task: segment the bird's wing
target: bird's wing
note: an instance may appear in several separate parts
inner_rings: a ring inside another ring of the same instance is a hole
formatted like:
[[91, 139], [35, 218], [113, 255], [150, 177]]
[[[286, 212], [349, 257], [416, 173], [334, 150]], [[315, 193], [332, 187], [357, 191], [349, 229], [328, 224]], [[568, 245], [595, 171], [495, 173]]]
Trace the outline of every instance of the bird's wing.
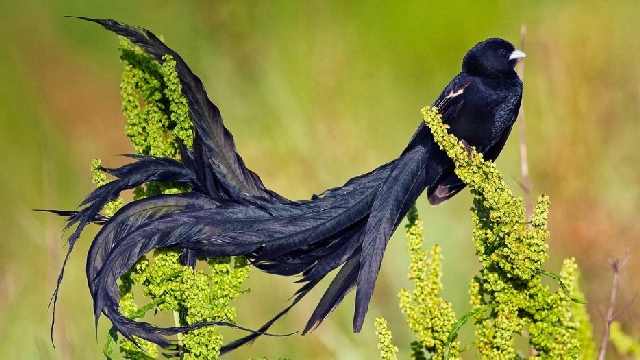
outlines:
[[496, 141], [488, 148], [484, 154], [485, 158], [492, 161], [495, 161], [502, 150], [511, 132], [512, 126], [505, 128], [502, 133]]
[[492, 161], [495, 161], [506, 143], [511, 131], [512, 127], [518, 116], [521, 104], [522, 96], [522, 87], [517, 87], [517, 91], [513, 92], [496, 111], [496, 126], [491, 138], [494, 139], [485, 149], [480, 149], [486, 158]]
[[[496, 111], [496, 121], [489, 138], [494, 140], [487, 145], [476, 149], [480, 152], [484, 154], [485, 158], [494, 161], [498, 156], [505, 144], [509, 136], [512, 126], [516, 119], [520, 105], [521, 98], [522, 94], [521, 87], [516, 87], [520, 91], [513, 92], [502, 104]], [[448, 123], [453, 121], [457, 117], [459, 112], [464, 104], [464, 97], [465, 89], [472, 83], [472, 79], [468, 75], [461, 73], [452, 80], [443, 91], [434, 104], [439, 110], [443, 117], [443, 122]], [[428, 200], [432, 205], [436, 205], [454, 196], [464, 188], [465, 184], [453, 173], [453, 168], [451, 171], [443, 173], [442, 177], [437, 180], [436, 184], [428, 189]]]
[[463, 95], [467, 86], [469, 86], [472, 82], [468, 75], [460, 73], [450, 81], [436, 100], [434, 101], [433, 106], [437, 108], [442, 117], [445, 124], [451, 119], [455, 118], [456, 114], [460, 110], [464, 103], [464, 97]]
[[[167, 46], [154, 34], [150, 31], [142, 28], [133, 27], [110, 19], [96, 19], [81, 17], [79, 18], [100, 24], [105, 28], [126, 38], [157, 60], [162, 61], [164, 56], [171, 56], [176, 62], [176, 68], [180, 81], [183, 94], [187, 100], [197, 139], [196, 143], [202, 147], [203, 154], [200, 165], [211, 167], [215, 174], [219, 183], [231, 196], [243, 194], [279, 201], [284, 200], [281, 196], [266, 188], [257, 174], [246, 167], [242, 158], [237, 152], [233, 137], [229, 130], [225, 127], [219, 109], [208, 97], [202, 82], [191, 70], [179, 54]], [[198, 155], [193, 157], [198, 160]]]
[[[450, 81], [433, 104], [438, 110], [442, 116], [444, 124], [450, 123], [457, 115], [464, 104], [464, 93], [466, 88], [470, 85], [472, 81], [466, 74], [460, 73]], [[432, 205], [436, 205], [452, 197], [464, 188], [465, 185], [452, 171], [443, 173], [433, 186], [430, 186], [428, 190], [428, 200]]]

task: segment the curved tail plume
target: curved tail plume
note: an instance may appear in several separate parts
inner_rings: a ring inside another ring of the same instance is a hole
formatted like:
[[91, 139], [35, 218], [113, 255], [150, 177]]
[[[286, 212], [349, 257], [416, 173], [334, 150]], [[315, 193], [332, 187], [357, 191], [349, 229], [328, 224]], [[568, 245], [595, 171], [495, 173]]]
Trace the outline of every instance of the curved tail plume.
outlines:
[[171, 159], [137, 156], [132, 156], [138, 161], [115, 169], [102, 169], [118, 179], [98, 187], [80, 203], [81, 208], [77, 211], [51, 210], [38, 210], [51, 212], [58, 215], [67, 217], [66, 229], [76, 226], [74, 230], [67, 240], [67, 251], [64, 258], [49, 305], [53, 307], [52, 311], [51, 332], [50, 336], [52, 341], [55, 322], [56, 307], [60, 286], [63, 279], [66, 265], [76, 243], [87, 224], [94, 222], [101, 223], [107, 220], [99, 213], [107, 203], [117, 198], [122, 191], [134, 188], [148, 182], [155, 181], [171, 181], [180, 183], [197, 185], [194, 174], [183, 166], [180, 162]]
[[[308, 200], [292, 201], [266, 188], [258, 176], [246, 166], [237, 151], [231, 134], [224, 125], [219, 109], [208, 98], [202, 82], [189, 68], [182, 58], [148, 30], [133, 27], [108, 19], [92, 19], [82, 17], [124, 37], [158, 60], [168, 56], [174, 59], [195, 132], [192, 151], [181, 147], [182, 160], [136, 156], [133, 163], [116, 169], [104, 169], [117, 179], [98, 188], [83, 201], [78, 211], [51, 211], [69, 218], [67, 226], [77, 225], [69, 240], [69, 247], [53, 297], [54, 307], [67, 258], [84, 227], [91, 222], [103, 225], [91, 244], [87, 260], [86, 271], [96, 319], [102, 314], [109, 318], [115, 329], [128, 339], [143, 338], [164, 347], [171, 346], [167, 336], [204, 326], [225, 324], [219, 323], [203, 323], [180, 327], [164, 328], [126, 318], [118, 311], [119, 292], [116, 281], [147, 253], [158, 248], [182, 249], [197, 257], [244, 256], [257, 268], [269, 273], [285, 276], [303, 275], [299, 282], [303, 284], [289, 305], [257, 330], [222, 347], [221, 353], [229, 352], [263, 334], [318, 284], [331, 271], [340, 268], [306, 324], [303, 333], [307, 333], [319, 325], [341, 302], [350, 289], [357, 289], [353, 327], [355, 332], [361, 329], [373, 291], [388, 240], [410, 207], [425, 188], [432, 186], [449, 166], [446, 156], [437, 148], [427, 127], [421, 123], [409, 144], [398, 158]], [[119, 193], [151, 181], [170, 181], [190, 185], [190, 191], [182, 194], [157, 196], [132, 201], [107, 219], [98, 214], [106, 203], [117, 197]]]

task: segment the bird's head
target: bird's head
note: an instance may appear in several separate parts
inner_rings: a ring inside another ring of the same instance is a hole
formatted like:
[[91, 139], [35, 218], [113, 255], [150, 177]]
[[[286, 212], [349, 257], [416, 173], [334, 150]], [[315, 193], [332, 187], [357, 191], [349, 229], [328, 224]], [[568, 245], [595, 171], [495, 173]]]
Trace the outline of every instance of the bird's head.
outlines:
[[510, 42], [499, 38], [490, 38], [477, 44], [467, 52], [463, 60], [462, 67], [462, 71], [471, 75], [494, 78], [499, 77], [511, 77], [516, 75], [514, 68], [518, 61], [526, 56], [524, 52], [515, 48]]

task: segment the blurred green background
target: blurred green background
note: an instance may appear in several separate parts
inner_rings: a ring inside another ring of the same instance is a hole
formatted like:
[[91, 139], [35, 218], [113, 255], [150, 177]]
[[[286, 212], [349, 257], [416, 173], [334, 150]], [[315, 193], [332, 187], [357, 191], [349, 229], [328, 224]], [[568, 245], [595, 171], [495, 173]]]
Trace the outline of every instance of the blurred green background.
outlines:
[[[392, 159], [402, 150], [420, 119], [419, 108], [433, 100], [447, 81], [459, 71], [461, 58], [469, 47], [488, 36], [500, 36], [518, 43], [520, 24], [528, 25], [524, 104], [534, 192], [552, 195], [552, 257], [547, 268], [557, 271], [562, 257], [575, 256], [584, 272], [584, 283], [598, 339], [610, 287], [609, 260], [629, 252], [632, 258], [624, 273], [617, 315], [627, 330], [640, 333], [640, 301], [632, 301], [640, 292], [640, 284], [634, 276], [640, 268], [640, 154], [640, 51], [639, 1], [446, 1], [364, 2], [320, 1], [298, 2], [120, 1], [90, 2], [75, 0], [0, 2], [2, 45], [0, 49], [0, 228], [5, 236], [0, 243], [0, 359], [98, 359], [108, 323], [101, 320], [96, 341], [84, 271], [84, 257], [90, 238], [85, 236], [69, 264], [59, 304], [55, 351], [48, 340], [49, 316], [47, 304], [63, 254], [62, 220], [29, 210], [38, 207], [72, 208], [92, 188], [88, 173], [90, 158], [101, 158], [109, 166], [123, 163], [117, 155], [129, 151], [119, 107], [119, 64], [116, 38], [94, 25], [63, 18], [66, 14], [113, 18], [152, 29], [183, 55], [204, 81], [212, 99], [218, 104], [245, 160], [269, 186], [291, 198], [305, 198]], [[397, 290], [408, 285], [406, 248], [401, 231], [390, 243], [365, 327], [360, 335], [350, 333], [353, 299], [351, 295], [318, 330], [305, 337], [264, 338], [227, 358], [238, 359], [262, 356], [301, 359], [373, 359], [377, 354], [372, 318], [383, 315], [388, 319], [405, 357], [411, 339], [397, 305]], [[418, 203], [426, 226], [427, 243], [439, 242], [443, 246], [445, 294], [460, 315], [467, 310], [467, 286], [477, 267], [470, 238], [469, 194], [465, 192], [439, 207], [429, 207], [423, 197]], [[238, 302], [240, 324], [256, 327], [285, 305], [295, 289], [290, 279], [268, 277], [254, 271], [248, 284], [253, 292]], [[518, 131], [514, 132], [498, 163], [515, 190], [519, 189]], [[322, 285], [273, 329], [285, 332], [300, 329], [320, 296]], [[471, 337], [470, 328], [462, 335], [467, 343]]]

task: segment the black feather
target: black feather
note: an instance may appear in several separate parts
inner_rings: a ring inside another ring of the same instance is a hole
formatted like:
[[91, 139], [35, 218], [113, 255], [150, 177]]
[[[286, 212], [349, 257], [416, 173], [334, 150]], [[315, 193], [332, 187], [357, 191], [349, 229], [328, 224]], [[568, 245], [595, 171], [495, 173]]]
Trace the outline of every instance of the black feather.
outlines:
[[317, 327], [342, 300], [345, 296], [356, 284], [360, 267], [360, 254], [356, 255], [344, 264], [329, 286], [325, 291], [316, 308], [307, 322], [303, 331], [303, 335]]
[[415, 202], [417, 198], [427, 186], [432, 184], [439, 175], [441, 170], [430, 157], [436, 146], [431, 135], [424, 138], [422, 143], [404, 154], [394, 169], [389, 175], [373, 205], [363, 236], [362, 251], [363, 255], [360, 261], [360, 267], [357, 282], [356, 302], [353, 323], [353, 328], [357, 333], [361, 330], [375, 284], [387, 243], [389, 239], [409, 209]]

